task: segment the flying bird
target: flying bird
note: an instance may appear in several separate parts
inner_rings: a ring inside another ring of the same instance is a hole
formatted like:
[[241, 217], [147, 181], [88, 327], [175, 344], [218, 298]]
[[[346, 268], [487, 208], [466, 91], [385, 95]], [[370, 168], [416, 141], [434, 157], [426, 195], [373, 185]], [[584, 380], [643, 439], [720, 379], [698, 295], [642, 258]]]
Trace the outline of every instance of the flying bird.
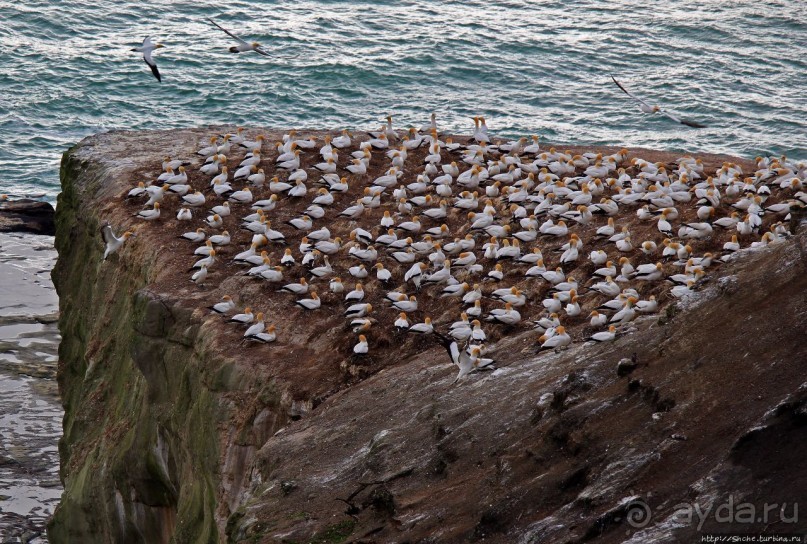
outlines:
[[630, 97], [639, 102], [639, 107], [642, 112], [648, 114], [659, 113], [669, 118], [678, 123], [695, 128], [706, 128], [706, 126], [693, 121], [677, 117], [662, 109], [657, 105], [652, 106], [643, 99], [630, 92], [611, 75], [611, 77], [615, 84], [626, 94]]
[[165, 47], [162, 43], [154, 43], [150, 37], [146, 37], [143, 42], [141, 47], [132, 48], [132, 51], [138, 52], [142, 52], [144, 61], [150, 68], [153, 74], [158, 81], [161, 82], [161, 77], [156, 64], [152, 57], [152, 52], [157, 49]]
[[106, 260], [108, 256], [118, 251], [125, 241], [135, 234], [131, 231], [124, 232], [121, 237], [117, 237], [109, 224], [105, 224], [101, 229], [101, 233], [105, 244], [105, 252], [103, 256], [103, 260]]
[[268, 52], [264, 50], [258, 42], [247, 42], [221, 26], [211, 19], [206, 19], [212, 24], [237, 41], [239, 45], [230, 47], [229, 50], [232, 53], [239, 53], [243, 52], [254, 51], [264, 56], [270, 56]]

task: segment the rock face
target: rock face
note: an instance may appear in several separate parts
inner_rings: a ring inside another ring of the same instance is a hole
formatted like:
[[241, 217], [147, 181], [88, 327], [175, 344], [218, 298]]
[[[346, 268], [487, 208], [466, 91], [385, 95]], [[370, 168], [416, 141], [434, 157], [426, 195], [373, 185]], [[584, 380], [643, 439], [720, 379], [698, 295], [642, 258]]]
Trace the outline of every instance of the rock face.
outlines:
[[53, 206], [49, 203], [28, 199], [0, 201], [0, 232], [24, 232], [47, 235], [55, 235], [54, 212]]
[[165, 155], [190, 157], [199, 140], [226, 127], [166, 132], [114, 132], [88, 138], [65, 154], [56, 223], [59, 260], [53, 275], [61, 300], [59, 382], [66, 413], [60, 451], [65, 495], [49, 527], [50, 542], [589, 542], [674, 542], [694, 538], [699, 522], [681, 522], [681, 503], [717, 506], [731, 497], [734, 503], [787, 503], [786, 515], [748, 524], [705, 521], [703, 531], [793, 531], [790, 506], [801, 498], [807, 470], [800, 458], [807, 443], [807, 352], [803, 323], [807, 310], [807, 234], [724, 264], [721, 278], [683, 306], [637, 321], [634, 331], [605, 346], [576, 344], [561, 353], [534, 354], [534, 333], [515, 334], [497, 342], [498, 369], [451, 387], [455, 372], [441, 347], [425, 340], [402, 354], [393, 342], [359, 372], [335, 356], [333, 324], [279, 351], [238, 348], [238, 334], [198, 308], [211, 292], [174, 281], [174, 231], [149, 229], [103, 264], [99, 227], [104, 221], [123, 226], [134, 222], [119, 198]]

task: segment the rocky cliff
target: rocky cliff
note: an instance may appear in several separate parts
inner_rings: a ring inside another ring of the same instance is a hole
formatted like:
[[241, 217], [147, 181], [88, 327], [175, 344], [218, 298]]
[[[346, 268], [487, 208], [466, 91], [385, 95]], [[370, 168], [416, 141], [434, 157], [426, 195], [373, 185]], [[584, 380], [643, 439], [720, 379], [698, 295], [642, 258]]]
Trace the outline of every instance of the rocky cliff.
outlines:
[[[56, 222], [59, 260], [52, 276], [61, 298], [59, 385], [66, 413], [60, 450], [64, 497], [48, 529], [51, 542], [588, 542], [676, 542], [695, 535], [699, 523], [680, 519], [680, 504], [714, 505], [725, 501], [782, 504], [804, 499], [805, 464], [799, 459], [807, 443], [807, 344], [803, 342], [807, 312], [807, 235], [733, 258], [694, 299], [637, 321], [630, 332], [609, 345], [575, 345], [559, 353], [535, 354], [535, 333], [523, 332], [500, 338], [493, 353], [500, 367], [451, 387], [456, 372], [441, 347], [428, 339], [389, 340], [367, 361], [358, 363], [345, 354], [341, 322], [289, 313], [286, 321], [302, 324], [278, 346], [239, 345], [239, 334], [201, 308], [226, 292], [257, 296], [258, 287], [238, 277], [222, 277], [214, 286], [196, 287], [181, 273], [176, 221], [142, 231], [118, 254], [104, 263], [99, 228], [105, 221], [122, 228], [136, 223], [121, 196], [156, 167], [163, 155], [190, 157], [201, 139], [225, 127], [167, 132], [113, 132], [88, 138], [64, 154]], [[779, 517], [730, 526], [738, 530], [792, 531], [789, 508]], [[707, 518], [700, 530], [725, 531], [728, 526]]]

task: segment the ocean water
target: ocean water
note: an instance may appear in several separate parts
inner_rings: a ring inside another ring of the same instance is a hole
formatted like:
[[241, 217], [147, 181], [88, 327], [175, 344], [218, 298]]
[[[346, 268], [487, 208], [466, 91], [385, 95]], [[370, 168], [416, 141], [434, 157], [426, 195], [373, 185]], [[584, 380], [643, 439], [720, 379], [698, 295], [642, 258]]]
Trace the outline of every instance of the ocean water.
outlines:
[[[510, 137], [538, 133], [549, 141], [640, 146], [687, 151], [724, 152], [745, 156], [781, 152], [804, 157], [807, 139], [807, 9], [803, 0], [699, 0], [610, 2], [593, 0], [531, 1], [326, 1], [269, 2], [182, 0], [168, 2], [27, 0], [23, 2], [0, 1], [0, 192], [56, 199], [60, 153], [86, 135], [109, 129], [163, 128], [220, 123], [281, 127], [374, 128], [390, 113], [398, 127], [423, 124], [433, 110], [442, 129], [468, 133], [472, 115], [485, 114], [492, 133]], [[628, 88], [676, 112], [706, 124], [710, 128], [693, 130], [658, 116], [641, 116], [634, 104], [611, 83], [607, 73], [614, 73]], [[205, 21], [210, 16], [232, 31], [263, 44], [272, 57], [226, 52], [235, 42]], [[158, 84], [138, 54], [129, 51], [149, 35], [167, 45], [155, 55], [164, 79]]]

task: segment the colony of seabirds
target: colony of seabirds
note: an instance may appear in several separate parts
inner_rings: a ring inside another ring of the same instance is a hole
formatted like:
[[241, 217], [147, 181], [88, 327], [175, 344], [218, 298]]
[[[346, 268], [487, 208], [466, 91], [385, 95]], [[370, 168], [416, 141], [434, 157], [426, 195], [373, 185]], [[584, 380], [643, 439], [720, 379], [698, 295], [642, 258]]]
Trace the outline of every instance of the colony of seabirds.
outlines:
[[[249, 140], [241, 128], [231, 134], [213, 135], [199, 146], [196, 157], [166, 158], [150, 182], [141, 182], [124, 197], [143, 201], [138, 219], [155, 225], [165, 220], [165, 211], [188, 225], [189, 280], [203, 285], [223, 258], [244, 268], [242, 273], [277, 287], [275, 296], [289, 296], [289, 302], [309, 312], [341, 312], [357, 338], [353, 350], [357, 357], [371, 352], [373, 331], [379, 328], [435, 336], [444, 344], [461, 377], [492, 364], [484, 346], [492, 328], [504, 328], [502, 334], [527, 327], [538, 329], [538, 349], [561, 349], [576, 340], [612, 342], [623, 327], [642, 314], [655, 314], [664, 302], [687, 296], [728, 256], [744, 248], [760, 248], [789, 236], [791, 213], [807, 206], [807, 165], [781, 158], [757, 158], [754, 173], [729, 162], [707, 176], [700, 160], [684, 156], [669, 165], [630, 158], [626, 149], [610, 155], [542, 150], [537, 137], [491, 142], [484, 117], [475, 117], [473, 135], [453, 140], [438, 133], [434, 114], [421, 130], [395, 131], [390, 117], [384, 127], [359, 138], [346, 131], [318, 138], [298, 136], [293, 130], [272, 144], [261, 134]], [[243, 328], [245, 340], [270, 343], [283, 338], [275, 323], [283, 318], [258, 312], [261, 300], [241, 301], [227, 295], [210, 308]], [[130, 230], [118, 238], [110, 226], [103, 227], [107, 259], [133, 234]], [[438, 309], [455, 314], [454, 321], [436, 323], [422, 311], [425, 304], [439, 301]], [[566, 326], [585, 322], [588, 335], [573, 338]], [[237, 234], [224, 230], [224, 217], [235, 216], [241, 228]], [[274, 219], [282, 208], [297, 215], [281, 224]], [[325, 290], [344, 303], [324, 304], [321, 295]], [[367, 287], [382, 304], [368, 302]], [[645, 233], [641, 240], [632, 233], [630, 226]], [[371, 163], [380, 176], [368, 175]], [[701, 253], [697, 247], [716, 247]]]

